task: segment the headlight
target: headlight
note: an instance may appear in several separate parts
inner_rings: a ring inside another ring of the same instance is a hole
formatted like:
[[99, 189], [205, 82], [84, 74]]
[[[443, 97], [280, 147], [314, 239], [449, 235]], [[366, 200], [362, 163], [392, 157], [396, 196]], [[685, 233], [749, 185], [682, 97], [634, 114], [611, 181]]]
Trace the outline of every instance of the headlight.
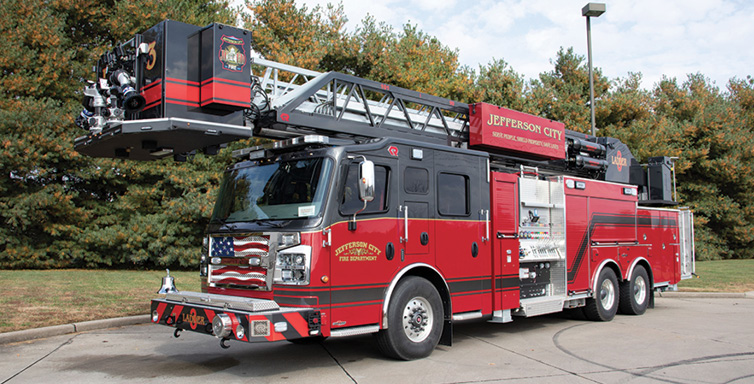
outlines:
[[299, 245], [278, 253], [276, 260], [274, 279], [274, 283], [280, 284], [299, 285], [305, 285], [309, 284], [311, 260], [311, 246], [303, 245]]
[[230, 318], [227, 314], [222, 313], [215, 315], [212, 322], [213, 330], [213, 334], [218, 338], [225, 338], [230, 334], [232, 326], [232, 322]]

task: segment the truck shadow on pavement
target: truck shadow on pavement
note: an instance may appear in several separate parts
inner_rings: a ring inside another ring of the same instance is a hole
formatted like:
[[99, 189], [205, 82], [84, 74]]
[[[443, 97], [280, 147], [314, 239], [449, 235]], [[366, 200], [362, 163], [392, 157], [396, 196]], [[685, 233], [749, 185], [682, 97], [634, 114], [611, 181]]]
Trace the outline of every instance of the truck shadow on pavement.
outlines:
[[[94, 355], [80, 354], [63, 358], [66, 370], [101, 373], [110, 376], [131, 380], [164, 377], [197, 377], [221, 373], [230, 377], [247, 378], [264, 378], [268, 380], [284, 380], [290, 378], [300, 378], [308, 372], [325, 372], [332, 379], [342, 379], [347, 370], [342, 366], [363, 361], [378, 363], [395, 361], [380, 354], [372, 336], [368, 335], [337, 339], [330, 339], [317, 343], [298, 345], [285, 342], [269, 343], [248, 343], [230, 342], [230, 349], [221, 349], [218, 341], [203, 335], [184, 333], [178, 340], [164, 333], [149, 333], [143, 347], [125, 354]], [[505, 324], [494, 324], [479, 320], [454, 324], [454, 345], [459, 347], [476, 340], [490, 340], [508, 335], [537, 334], [544, 328], [563, 328], [578, 324], [589, 324], [585, 321], [571, 321], [579, 316], [567, 313], [520, 320]], [[112, 338], [113, 334], [91, 334], [87, 337]], [[444, 350], [452, 353], [454, 349], [440, 346]], [[78, 338], [73, 340], [73, 347]]]

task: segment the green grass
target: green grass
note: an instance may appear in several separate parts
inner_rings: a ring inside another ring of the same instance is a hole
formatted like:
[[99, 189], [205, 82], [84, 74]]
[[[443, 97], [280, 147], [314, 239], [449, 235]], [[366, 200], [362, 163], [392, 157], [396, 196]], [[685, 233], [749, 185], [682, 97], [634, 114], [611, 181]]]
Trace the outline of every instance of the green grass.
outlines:
[[[161, 278], [165, 275], [165, 271], [54, 270], [21, 270], [15, 271], [1, 270], [0, 275], [0, 286], [4, 294], [0, 297], [0, 332], [4, 332], [83, 321], [133, 315], [148, 314], [151, 299], [160, 296], [155, 293], [160, 287]], [[701, 277], [682, 281], [679, 285], [680, 291], [739, 292], [754, 291], [754, 260], [724, 260], [696, 262], [696, 273]], [[197, 271], [182, 272], [172, 271], [178, 290], [200, 291], [200, 281]]]
[[[149, 314], [150, 299], [160, 296], [156, 294], [166, 271], [53, 270], [1, 270], [0, 275], [0, 283], [3, 293], [0, 297], [0, 313], [4, 314], [0, 322], [0, 332], [3, 332], [91, 320], [134, 315]], [[197, 271], [186, 272], [170, 271], [175, 278], [176, 287], [180, 290], [200, 291], [200, 280]]]
[[696, 274], [700, 277], [683, 281], [678, 284], [680, 291], [732, 292], [747, 292], [754, 291], [754, 260], [749, 259], [747, 260], [723, 260], [696, 262]]

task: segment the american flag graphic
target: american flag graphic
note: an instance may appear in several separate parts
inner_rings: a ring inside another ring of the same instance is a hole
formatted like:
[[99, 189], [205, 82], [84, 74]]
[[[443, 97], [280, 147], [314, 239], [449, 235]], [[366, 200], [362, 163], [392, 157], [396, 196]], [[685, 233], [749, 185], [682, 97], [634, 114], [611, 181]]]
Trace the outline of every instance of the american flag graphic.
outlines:
[[[223, 258], [238, 257], [258, 256], [262, 257], [267, 255], [269, 251], [269, 236], [255, 235], [249, 235], [218, 237], [213, 237], [211, 244], [211, 256]], [[235, 285], [257, 287], [265, 285], [267, 273], [264, 267], [253, 267], [246, 264], [245, 259], [239, 259], [247, 265], [237, 265], [210, 264], [208, 270], [210, 283], [219, 284], [231, 284]], [[226, 260], [227, 263], [232, 260]]]
[[211, 255], [215, 257], [240, 257], [253, 255], [257, 255], [261, 256], [267, 254], [269, 250], [269, 238], [265, 236], [252, 235], [247, 236], [233, 237], [214, 237], [212, 240]]

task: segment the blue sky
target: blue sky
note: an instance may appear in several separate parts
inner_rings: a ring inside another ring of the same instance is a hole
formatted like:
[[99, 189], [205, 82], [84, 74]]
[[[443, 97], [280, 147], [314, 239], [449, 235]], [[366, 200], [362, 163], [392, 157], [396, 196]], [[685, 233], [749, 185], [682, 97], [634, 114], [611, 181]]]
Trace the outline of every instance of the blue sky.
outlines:
[[[723, 90], [731, 77], [745, 78], [754, 73], [754, 1], [744, 0], [605, 0], [607, 11], [601, 17], [592, 19], [593, 58], [595, 67], [600, 67], [609, 78], [625, 77], [630, 72], [642, 72], [644, 88], [650, 88], [664, 75], [677, 78], [681, 82], [687, 78], [687, 74], [701, 72]], [[481, 64], [487, 64], [494, 58], [503, 59], [528, 80], [553, 69], [551, 62], [560, 46], [574, 48], [576, 53], [586, 56], [586, 25], [580, 9], [589, 1], [583, 0], [490, 0], [465, 1], [456, 0], [341, 0], [352, 31], [368, 13], [380, 21], [385, 21], [399, 31], [405, 23], [417, 24], [422, 31], [439, 38], [443, 44], [458, 50], [461, 63], [476, 68]], [[318, 0], [296, 0], [297, 4], [311, 7], [338, 1]]]

